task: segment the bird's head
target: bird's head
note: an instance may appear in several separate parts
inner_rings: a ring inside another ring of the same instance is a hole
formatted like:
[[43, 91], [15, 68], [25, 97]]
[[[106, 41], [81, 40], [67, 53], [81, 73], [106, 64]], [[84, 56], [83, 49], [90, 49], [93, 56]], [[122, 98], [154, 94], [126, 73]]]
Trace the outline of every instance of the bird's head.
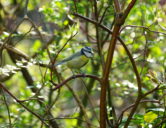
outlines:
[[81, 53], [87, 57], [90, 58], [92, 58], [94, 54], [92, 48], [88, 47], [85, 47], [81, 49]]

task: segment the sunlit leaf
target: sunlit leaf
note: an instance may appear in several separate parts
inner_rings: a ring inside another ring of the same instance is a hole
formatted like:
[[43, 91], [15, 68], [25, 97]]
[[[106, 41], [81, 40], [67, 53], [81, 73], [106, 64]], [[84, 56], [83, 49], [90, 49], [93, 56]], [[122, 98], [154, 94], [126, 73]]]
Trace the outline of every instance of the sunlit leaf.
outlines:
[[144, 120], [148, 123], [152, 123], [158, 116], [158, 115], [151, 111], [147, 113], [144, 115]]

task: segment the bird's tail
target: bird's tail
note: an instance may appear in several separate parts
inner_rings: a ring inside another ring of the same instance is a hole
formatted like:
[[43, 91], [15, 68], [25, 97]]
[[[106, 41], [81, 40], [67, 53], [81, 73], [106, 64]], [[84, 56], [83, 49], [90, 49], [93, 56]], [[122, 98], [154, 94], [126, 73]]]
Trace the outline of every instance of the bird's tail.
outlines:
[[55, 68], [56, 66], [64, 64], [66, 61], [61, 61], [54, 64]]

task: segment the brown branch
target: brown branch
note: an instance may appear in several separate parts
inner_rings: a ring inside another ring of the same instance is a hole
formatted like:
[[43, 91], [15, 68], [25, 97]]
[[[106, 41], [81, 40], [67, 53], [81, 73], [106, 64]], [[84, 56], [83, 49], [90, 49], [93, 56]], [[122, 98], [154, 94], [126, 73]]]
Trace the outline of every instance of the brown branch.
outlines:
[[114, 4], [116, 12], [120, 12], [121, 10], [121, 9], [120, 5], [119, 0], [114, 0]]
[[[112, 31], [107, 27], [99, 22], [96, 22], [96, 21], [89, 18], [76, 13], [73, 13], [73, 15], [82, 19], [93, 24], [97, 25], [104, 30], [111, 34], [112, 34]], [[166, 33], [155, 31], [149, 29], [148, 27], [144, 26], [143, 26], [129, 25], [131, 27], [137, 27], [146, 29], [150, 31], [151, 32], [158, 33], [162, 33], [160, 34], [166, 35]], [[125, 29], [125, 25], [120, 31], [120, 32], [124, 29]], [[118, 41], [120, 38], [121, 37], [118, 37]], [[127, 28], [128, 26], [128, 25], [126, 26]]]
[[148, 27], [144, 26], [131, 25], [127, 25], [123, 27], [123, 29], [122, 27], [120, 31], [122, 31], [126, 28], [129, 27], [142, 28], [154, 33], [166, 35], [166, 33], [162, 32], [160, 32], [152, 30]]
[[26, 15], [24, 19], [30, 22], [35, 30], [36, 32], [39, 36], [42, 41], [43, 43], [44, 41], [43, 37], [41, 33], [34, 22], [28, 17]]
[[83, 111], [86, 121], [87, 125], [87, 128], [92, 128], [90, 127], [91, 123], [89, 119], [88, 120], [88, 115], [85, 108], [80, 100], [80, 98], [78, 96], [71, 87], [67, 84], [66, 85], [67, 87], [72, 94], [75, 99], [77, 103], [80, 108], [81, 111]]
[[166, 122], [166, 118], [162, 119], [163, 120], [152, 127], [154, 128], [159, 128], [161, 124], [162, 124]]
[[[55, 119], [59, 120], [57, 119], [62, 120], [60, 119], [67, 120], [65, 119], [72, 120], [79, 120], [86, 123], [88, 122], [85, 120], [80, 119], [82, 118], [76, 117], [56, 117], [54, 118], [49, 119], [45, 119], [46, 121], [51, 120], [55, 120]], [[92, 125], [90, 126], [93, 127], [99, 128], [99, 127], [91, 123], [88, 125]]]
[[142, 90], [141, 92], [142, 88], [142, 85], [140, 76], [138, 71], [134, 60], [130, 52], [127, 47], [121, 39], [122, 38], [118, 38], [120, 42], [124, 48], [127, 53], [128, 56], [132, 64], [132, 66], [136, 76], [138, 89], [138, 95], [133, 107], [131, 111], [126, 124], [125, 125], [126, 128], [127, 128], [129, 123], [131, 119], [139, 104], [142, 98], [141, 95], [142, 97]]
[[[81, 111], [85, 117], [87, 126], [89, 128], [91, 127], [91, 123], [89, 119], [88, 120], [88, 115], [85, 108], [83, 104], [80, 100], [80, 99], [77, 94], [76, 94], [72, 88], [71, 86], [70, 88], [70, 84], [69, 86], [66, 82], [65, 84], [69, 90], [72, 94], [75, 100], [80, 108]], [[58, 78], [59, 76], [62, 81], [67, 81], [65, 80], [64, 80], [62, 76], [60, 75], [59, 74]]]
[[21, 101], [14, 96], [5, 86], [5, 84], [4, 86], [1, 82], [0, 84], [0, 88], [1, 88], [7, 93], [18, 103], [29, 112], [33, 115], [37, 117], [41, 122], [47, 126], [49, 125], [42, 119], [44, 118], [39, 117], [41, 116], [31, 110], [25, 105], [21, 102], [23, 101]]
[[[53, 35], [50, 40], [46, 43], [45, 42], [40, 51], [44, 51], [47, 47], [48, 49], [48, 47], [55, 39], [54, 40], [54, 35]], [[34, 55], [32, 55], [32, 58], [35, 58], [38, 54], [38, 52], [34, 53]]]
[[61, 83], [57, 85], [54, 86], [56, 87], [52, 90], [57, 90], [58, 89], [62, 86], [64, 85], [71, 80], [77, 78], [84, 77], [88, 77], [96, 80], [100, 82], [99, 83], [101, 82], [100, 78], [96, 77], [98, 76], [91, 75], [81, 74], [77, 74], [79, 75], [74, 75], [68, 78]]
[[[129, 51], [126, 46], [125, 44], [124, 46], [124, 44], [120, 37], [118, 37], [118, 39], [121, 43], [125, 49], [129, 57], [133, 67], [134, 71], [136, 75], [138, 86], [139, 93], [138, 93], [139, 95], [136, 100], [135, 102], [135, 106], [132, 110], [130, 114], [125, 127], [127, 128], [127, 126], [128, 126], [133, 114], [134, 114], [135, 111], [141, 99], [141, 80], [135, 64], [134, 59], [132, 59], [132, 57]], [[94, 24], [98, 24], [99, 28], [100, 27], [111, 34], [112, 34], [112, 31], [105, 26], [100, 24], [97, 22], [86, 17], [84, 17], [78, 14], [74, 14], [74, 15], [83, 19]], [[130, 7], [132, 7], [134, 6], [130, 4], [134, 4], [136, 2], [135, 0], [131, 2], [127, 9], [126, 13], [129, 13]], [[123, 23], [122, 21], [121, 23]]]
[[135, 4], [137, 0], [132, 0], [129, 4], [127, 8], [125, 10], [123, 16], [124, 21], [127, 17], [129, 13]]
[[155, 88], [142, 95], [143, 98], [150, 94], [159, 89], [160, 84], [158, 84]]
[[118, 25], [116, 25], [113, 30], [113, 32], [109, 47], [105, 66], [103, 73], [101, 87], [100, 103], [100, 128], [106, 128], [106, 112], [107, 114], [106, 109], [106, 98], [107, 86], [108, 86], [107, 84], [110, 71], [112, 63], [114, 51], [116, 43], [117, 37], [119, 34], [120, 26]]
[[[120, 115], [118, 119], [118, 124], [120, 124], [123, 117], [124, 112], [125, 112], [130, 109], [134, 107], [135, 104], [132, 104], [130, 105], [123, 110]], [[143, 100], [141, 101], [140, 102], [140, 103], [151, 102], [155, 103], [159, 103], [160, 105], [160, 101], [158, 100]]]
[[[141, 90], [142, 84], [141, 86], [141, 81], [136, 81], [139, 82], [138, 85], [138, 95], [136, 100], [134, 104], [135, 104], [128, 117], [126, 122], [124, 126], [124, 128], [127, 128], [130, 122], [132, 117], [136, 110], [138, 106], [140, 101], [141, 101], [141, 93], [142, 95]], [[122, 17], [122, 21], [120, 21], [120, 23], [124, 23], [126, 18], [127, 18], [128, 15], [131, 10], [135, 4], [137, 0], [132, 0], [129, 4], [127, 8], [126, 8]]]
[[76, 13], [77, 12], [78, 12], [77, 6], [76, 2], [78, 1], [74, 0], [73, 1]]
[[24, 16], [27, 15], [28, 7], [29, 0], [26, 0], [24, 10]]
[[[60, 48], [60, 50], [59, 49], [55, 57], [54, 57], [54, 59], [52, 60], [52, 58], [50, 57], [50, 62], [49, 63], [50, 66], [49, 67], [51, 69], [50, 77], [52, 82], [53, 82], [53, 72], [56, 71], [56, 67], [54, 65], [56, 63], [56, 60], [58, 56], [65, 47], [69, 43], [70, 40], [72, 40], [74, 36], [75, 37], [77, 35], [77, 32], [75, 34], [70, 36], [70, 38], [65, 42], [65, 44], [62, 46], [62, 48]], [[49, 50], [48, 50], [48, 54], [49, 54]], [[49, 55], [50, 56], [50, 55]], [[51, 65], [50, 64], [51, 64]], [[53, 84], [54, 84], [54, 83]]]
[[[92, 88], [95, 87], [91, 85], [94, 85], [95, 81], [95, 79], [90, 79], [87, 85], [86, 87], [85, 85], [86, 91], [87, 89], [86, 94], [85, 92], [82, 100], [82, 104], [83, 102], [84, 107], [86, 107], [88, 103], [88, 98], [90, 101], [90, 99], [89, 95], [93, 92]], [[98, 72], [100, 67], [99, 63], [95, 64], [93, 62], [92, 60], [92, 73], [90, 74], [97, 75]], [[81, 110], [78, 117], [81, 118], [83, 117], [83, 113]], [[82, 124], [81, 120], [78, 120], [77, 122], [77, 126], [81, 126], [81, 122]], [[94, 110], [92, 107], [93, 111], [94, 111]], [[92, 104], [91, 106], [93, 106]]]
[[76, 36], [78, 32], [74, 33], [76, 34], [70, 36], [70, 37], [62, 47], [57, 53], [55, 57], [53, 58], [55, 58], [53, 64], [55, 63], [56, 59], [62, 50], [63, 50], [70, 40], [74, 39], [72, 38]]
[[2, 93], [4, 102], [6, 106], [8, 115], [9, 123], [9, 128], [13, 128], [12, 127], [11, 114], [10, 113], [9, 106], [7, 102], [5, 94], [3, 88], [2, 89]]
[[99, 24], [101, 24], [104, 18], [106, 13], [109, 8], [109, 7], [110, 6], [106, 7], [100, 19]]
[[111, 34], [112, 34], [112, 31], [110, 29], [96, 21], [89, 18], [83, 16], [77, 13], [73, 13], [73, 15], [82, 19], [86, 21], [94, 24], [97, 25], [103, 29]]
[[16, 54], [21, 57], [22, 57], [26, 60], [27, 60], [31, 59], [24, 53], [20, 50], [10, 45], [0, 42], [0, 47], [3, 46], [3, 48], [4, 48]]
[[[102, 25], [95, 21], [88, 18], [82, 16], [78, 14], [74, 14], [74, 15], [79, 17], [85, 20], [94, 24], [98, 24], [97, 25], [105, 30], [111, 34], [112, 34], [112, 37], [108, 52], [108, 54], [106, 62], [106, 66], [103, 72], [104, 72], [103, 75], [102, 84], [101, 89], [102, 87], [101, 91], [101, 95], [100, 100], [101, 101], [100, 108], [101, 112], [100, 113], [100, 119], [101, 123], [100, 121], [101, 128], [105, 128], [106, 126], [106, 108], [105, 110], [106, 102], [106, 93], [107, 85], [106, 85], [108, 80], [109, 72], [111, 67], [113, 56], [114, 49], [115, 47], [117, 37], [119, 41], [120, 39], [120, 37], [118, 36], [120, 28], [120, 23], [121, 25], [123, 24], [125, 19], [121, 19], [121, 17], [116, 17], [120, 19], [114, 21], [116, 22], [113, 32], [109, 29], [103, 25]], [[136, 74], [137, 78], [139, 76], [138, 73]], [[133, 60], [130, 60], [132, 63], [133, 65]], [[137, 105], [139, 102], [139, 100], [137, 100]], [[132, 67], [136, 67], [135, 65]], [[131, 59], [130, 56], [129, 58]], [[140, 88], [139, 90], [141, 90]]]
[[134, 58], [133, 59], [132, 55], [125, 44], [121, 38], [118, 38], [121, 44], [124, 48], [129, 58], [131, 63], [136, 76], [138, 88], [138, 92], [141, 93], [141, 86], [142, 88], [141, 79], [139, 73], [137, 69], [137, 68]]
[[[100, 39], [100, 38], [99, 34], [100, 36], [99, 31], [99, 27], [96, 23], [95, 25], [96, 37], [96, 41], [98, 53], [99, 57], [100, 55], [102, 65], [103, 67], [103, 61], [102, 56], [103, 58], [102, 54], [102, 50], [101, 52], [102, 49]], [[96, 0], [92, 0], [94, 1], [94, 7], [95, 19], [98, 23], [99, 20], [99, 15], [97, 5], [97, 1]]]
[[[108, 50], [108, 54], [107, 55], [105, 67], [103, 73], [101, 87], [100, 104], [100, 128], [106, 128], [106, 98], [107, 86], [108, 86], [107, 84], [112, 63], [114, 53], [117, 37], [119, 36], [119, 32], [121, 27], [125, 21], [125, 20], [131, 9], [134, 6], [135, 2], [134, 0], [129, 4], [129, 5], [127, 9], [126, 9], [124, 14], [122, 15], [118, 15], [116, 16], [115, 25], [114, 27], [112, 36]], [[139, 103], [140, 97], [139, 99], [140, 95], [138, 95], [138, 97], [135, 103], [135, 109], [132, 109], [132, 110], [129, 116], [125, 125], [125, 128], [127, 128], [132, 116], [136, 109]]]

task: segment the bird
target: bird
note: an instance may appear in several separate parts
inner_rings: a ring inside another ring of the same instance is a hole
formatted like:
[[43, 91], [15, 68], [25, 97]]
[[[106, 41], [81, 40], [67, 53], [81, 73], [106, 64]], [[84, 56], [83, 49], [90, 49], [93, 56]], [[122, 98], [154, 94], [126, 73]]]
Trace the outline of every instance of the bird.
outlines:
[[59, 62], [55, 63], [55, 66], [62, 65], [62, 64], [66, 64], [68, 68], [73, 69], [79, 69], [87, 64], [90, 58], [92, 58], [94, 54], [92, 48], [90, 47], [86, 47], [88, 46], [81, 48], [81, 50], [68, 57], [63, 60]]

